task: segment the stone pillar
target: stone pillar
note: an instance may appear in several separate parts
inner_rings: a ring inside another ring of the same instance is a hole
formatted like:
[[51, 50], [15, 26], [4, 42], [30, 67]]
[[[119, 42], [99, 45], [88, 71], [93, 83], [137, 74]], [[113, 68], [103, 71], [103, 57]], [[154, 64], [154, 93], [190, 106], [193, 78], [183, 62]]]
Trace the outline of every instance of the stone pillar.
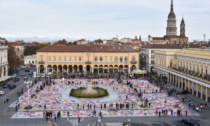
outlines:
[[198, 84], [196, 84], [196, 89], [195, 87], [196, 93], [196, 97], [198, 97], [198, 92], [199, 88], [198, 90]]
[[183, 91], [183, 78], [180, 77], [181, 81], [181, 88]]
[[201, 99], [203, 99], [203, 86], [201, 84], [200, 87]]
[[206, 87], [205, 92], [206, 96], [205, 101], [208, 102], [208, 87]]
[[180, 79], [177, 75], [178, 81], [178, 86], [176, 87], [180, 88]]
[[195, 86], [194, 88], [194, 84], [195, 83], [191, 82], [192, 91], [192, 95], [194, 95], [194, 90]]
[[188, 79], [188, 91], [190, 91], [190, 81]]
[[130, 64], [129, 62], [128, 69], [128, 74], [130, 74]]
[[208, 71], [207, 69], [208, 73], [209, 74], [210, 74], [209, 65], [208, 66]]

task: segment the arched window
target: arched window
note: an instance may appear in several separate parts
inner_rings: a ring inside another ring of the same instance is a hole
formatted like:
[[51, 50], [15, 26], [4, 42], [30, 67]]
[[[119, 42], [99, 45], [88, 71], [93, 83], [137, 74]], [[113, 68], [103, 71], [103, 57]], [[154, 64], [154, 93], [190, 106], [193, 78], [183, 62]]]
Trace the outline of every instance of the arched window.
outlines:
[[120, 62], [123, 62], [123, 58], [124, 57], [120, 56]]
[[128, 57], [126, 55], [125, 60], [126, 63], [128, 61]]
[[115, 57], [115, 62], [119, 61], [118, 60], [118, 57], [116, 55]]
[[132, 61], [135, 61], [135, 56], [132, 56]]
[[98, 61], [98, 57], [96, 55], [95, 57], [95, 61]]
[[103, 61], [103, 57], [101, 55], [100, 57], [100, 61], [102, 62]]

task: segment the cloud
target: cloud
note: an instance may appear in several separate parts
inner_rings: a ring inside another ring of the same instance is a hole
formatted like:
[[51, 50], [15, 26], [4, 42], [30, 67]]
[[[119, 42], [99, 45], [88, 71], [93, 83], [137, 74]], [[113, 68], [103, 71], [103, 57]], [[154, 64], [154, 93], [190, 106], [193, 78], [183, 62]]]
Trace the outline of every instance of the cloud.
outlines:
[[[129, 0], [130, 1], [122, 0], [2, 0], [0, 3], [0, 13], [1, 17], [0, 24], [0, 36], [8, 35], [12, 36], [31, 37], [31, 36], [55, 38], [61, 37], [72, 38], [110, 38], [117, 35], [121, 37], [133, 37], [140, 34], [146, 39], [148, 35], [157, 36], [161, 36], [165, 35], [166, 20], [170, 9], [170, 0]], [[210, 26], [210, 22], [207, 22], [210, 18], [209, 0], [202, 0], [202, 2], [195, 0], [188, 0], [180, 1], [176, 0], [174, 3], [174, 8], [177, 18], [178, 34], [179, 32], [179, 27], [182, 16], [184, 16], [186, 24], [186, 34], [192, 39], [202, 38], [204, 33], [209, 33], [209, 28], [205, 26]]]

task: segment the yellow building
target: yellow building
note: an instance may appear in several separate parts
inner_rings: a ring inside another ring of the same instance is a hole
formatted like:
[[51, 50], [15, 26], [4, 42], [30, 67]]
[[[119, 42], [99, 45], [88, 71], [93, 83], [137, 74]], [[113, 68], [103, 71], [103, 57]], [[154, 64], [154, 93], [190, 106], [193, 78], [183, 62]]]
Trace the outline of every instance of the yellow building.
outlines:
[[85, 72], [98, 73], [113, 73], [122, 72], [129, 73], [134, 69], [138, 69], [139, 59], [139, 50], [134, 49], [128, 46], [112, 45], [114, 46], [102, 45], [97, 45], [91, 44], [89, 45], [67, 45], [69, 46], [61, 45], [56, 45], [48, 46], [37, 51], [37, 73], [46, 73], [50, 72], [55, 73], [75, 73], [82, 72], [87, 73]]
[[166, 76], [169, 83], [173, 84], [181, 89], [190, 91], [192, 94], [197, 96], [206, 101], [210, 101], [209, 93], [210, 85], [210, 50], [208, 49], [178, 49], [176, 50], [156, 50], [155, 53], [155, 70], [159, 76], [162, 75]]

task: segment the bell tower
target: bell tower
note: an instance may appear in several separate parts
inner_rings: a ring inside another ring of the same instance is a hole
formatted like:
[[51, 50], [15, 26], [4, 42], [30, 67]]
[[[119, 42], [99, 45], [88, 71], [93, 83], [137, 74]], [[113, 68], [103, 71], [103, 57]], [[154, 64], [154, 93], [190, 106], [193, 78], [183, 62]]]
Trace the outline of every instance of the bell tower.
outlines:
[[180, 25], [180, 36], [185, 37], [185, 23], [183, 17]]

